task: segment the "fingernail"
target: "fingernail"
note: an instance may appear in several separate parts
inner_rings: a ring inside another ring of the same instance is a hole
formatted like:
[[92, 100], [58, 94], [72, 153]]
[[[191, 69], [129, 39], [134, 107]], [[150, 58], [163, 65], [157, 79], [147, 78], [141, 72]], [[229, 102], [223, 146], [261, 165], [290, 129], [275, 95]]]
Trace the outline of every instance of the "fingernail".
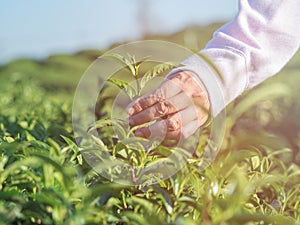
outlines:
[[129, 115], [132, 115], [134, 113], [134, 109], [133, 108], [129, 108], [127, 111]]

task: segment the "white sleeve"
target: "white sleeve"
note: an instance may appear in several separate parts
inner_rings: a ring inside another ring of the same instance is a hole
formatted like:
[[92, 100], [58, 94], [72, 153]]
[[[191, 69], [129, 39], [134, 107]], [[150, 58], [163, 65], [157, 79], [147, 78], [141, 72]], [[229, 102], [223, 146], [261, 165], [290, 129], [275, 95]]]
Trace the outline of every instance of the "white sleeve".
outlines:
[[[205, 85], [209, 96], [213, 115], [215, 116], [230, 102], [238, 96], [245, 90], [258, 84], [267, 78], [277, 73], [290, 59], [295, 54], [299, 47], [300, 41], [300, 4], [299, 0], [240, 0], [239, 5], [239, 11], [236, 17], [230, 22], [226, 24], [216, 31], [212, 39], [200, 53], [203, 57], [194, 55], [184, 61], [183, 66], [177, 70], [188, 70], [192, 71], [198, 75]], [[218, 70], [222, 78], [218, 75]]]

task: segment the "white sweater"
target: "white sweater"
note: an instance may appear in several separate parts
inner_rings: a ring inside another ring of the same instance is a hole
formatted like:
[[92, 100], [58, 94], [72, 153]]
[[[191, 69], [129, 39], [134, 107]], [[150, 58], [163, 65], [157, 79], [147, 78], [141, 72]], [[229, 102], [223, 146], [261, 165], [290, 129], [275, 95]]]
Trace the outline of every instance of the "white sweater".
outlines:
[[[172, 74], [179, 70], [190, 70], [197, 74], [206, 87], [210, 99], [212, 112], [215, 117], [229, 102], [231, 102], [245, 90], [258, 84], [267, 78], [277, 73], [291, 58], [295, 54], [299, 47], [300, 41], [300, 0], [240, 0], [239, 5], [239, 11], [236, 17], [230, 22], [226, 24], [216, 31], [213, 37], [208, 43], [204, 49], [199, 52], [205, 57], [194, 55], [187, 59], [183, 63], [184, 67], [173, 70]], [[217, 71], [221, 73], [221, 79]], [[206, 63], [209, 58], [210, 63]]]

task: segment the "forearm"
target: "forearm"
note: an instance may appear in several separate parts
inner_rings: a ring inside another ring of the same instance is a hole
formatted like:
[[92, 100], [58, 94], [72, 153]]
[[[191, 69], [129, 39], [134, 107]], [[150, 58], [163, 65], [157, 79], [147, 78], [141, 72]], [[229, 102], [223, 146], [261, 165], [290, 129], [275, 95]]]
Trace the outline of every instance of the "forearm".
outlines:
[[[200, 53], [211, 62], [209, 63], [196, 55], [189, 58], [183, 62], [184, 66], [182, 69], [190, 70], [197, 74], [206, 86], [210, 98], [213, 115], [217, 115], [227, 104], [238, 96], [245, 90], [258, 84], [267, 78], [277, 73], [283, 67], [299, 48], [300, 39], [299, 35], [300, 31], [300, 3], [296, 0], [273, 1], [249, 0], [240, 0], [239, 12], [233, 21], [226, 24], [214, 33], [213, 38]], [[220, 78], [217, 71], [220, 71]]]

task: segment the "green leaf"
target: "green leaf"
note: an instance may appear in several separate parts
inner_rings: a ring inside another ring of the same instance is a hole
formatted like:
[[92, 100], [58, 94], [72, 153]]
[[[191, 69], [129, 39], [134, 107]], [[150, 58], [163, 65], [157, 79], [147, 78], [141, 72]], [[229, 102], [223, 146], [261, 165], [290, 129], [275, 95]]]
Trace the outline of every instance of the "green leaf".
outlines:
[[177, 66], [175, 64], [170, 62], [165, 62], [167, 63], [162, 63], [155, 66], [150, 70], [148, 70], [142, 78], [140, 82], [140, 86], [142, 90], [143, 89], [148, 81], [164, 72], [173, 68]]
[[172, 215], [173, 211], [173, 202], [171, 198], [169, 193], [164, 189], [160, 187], [161, 186], [155, 184], [154, 186], [153, 184], [153, 188], [158, 194], [158, 198], [159, 196], [162, 201], [165, 208], [168, 213], [168, 214]]
[[154, 225], [151, 223], [149, 223], [148, 219], [147, 219], [142, 215], [137, 214], [137, 213], [130, 212], [126, 212], [124, 213], [123, 214], [123, 215], [126, 219], [126, 222], [128, 222], [128, 224], [141, 225]]
[[106, 81], [108, 81], [117, 86], [121, 89], [124, 89], [126, 93], [132, 101], [134, 98], [137, 94], [137, 92], [131, 85], [124, 81], [116, 78], [110, 78]]
[[181, 202], [186, 204], [200, 211], [202, 210], [202, 207], [200, 202], [199, 202], [194, 198], [188, 196], [184, 196], [182, 197], [181, 197], [177, 199], [176, 200], [176, 201], [181, 203]]
[[31, 146], [38, 149], [47, 151], [48, 153], [50, 149], [50, 146], [47, 144], [41, 141], [35, 140], [31, 140], [30, 143]]
[[292, 218], [288, 216], [280, 215], [272, 215], [255, 213], [251, 214], [246, 212], [244, 212], [233, 216], [229, 221], [229, 223], [233, 222], [236, 224], [247, 224], [250, 222], [258, 222], [263, 221], [267, 224], [282, 225], [292, 224], [291, 225], [296, 223], [295, 219]]
[[124, 127], [126, 127], [126, 122], [121, 120], [113, 119], [101, 119], [95, 122], [89, 127], [88, 132], [95, 131], [93, 130], [103, 128], [105, 127], [112, 126], [116, 129], [115, 131], [119, 134], [121, 139], [128, 137], [126, 131]]
[[136, 70], [134, 66], [135, 62], [135, 59], [133, 58], [132, 57], [130, 62], [126, 57], [125, 57], [119, 54], [115, 53], [109, 53], [111, 54], [106, 54], [100, 57], [108, 58], [112, 58], [113, 60], [117, 60], [119, 62], [123, 65], [126, 66], [124, 67], [130, 71], [133, 76], [134, 76], [138, 75], [136, 74]]

